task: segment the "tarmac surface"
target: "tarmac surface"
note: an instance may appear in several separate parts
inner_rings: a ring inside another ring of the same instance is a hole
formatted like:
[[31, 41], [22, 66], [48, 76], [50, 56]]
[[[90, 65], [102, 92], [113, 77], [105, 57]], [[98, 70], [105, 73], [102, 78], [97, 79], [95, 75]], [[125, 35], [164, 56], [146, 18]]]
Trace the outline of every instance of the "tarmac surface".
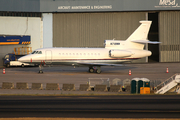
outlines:
[[[101, 74], [93, 73], [89, 73], [88, 71], [88, 67], [78, 67], [74, 68], [71, 66], [45, 66], [43, 70], [44, 72], [43, 74], [39, 74], [38, 71], [39, 71], [39, 67], [26, 67], [22, 68], [20, 67], [16, 67], [6, 68], [5, 70], [5, 74], [3, 74], [3, 69], [1, 68], [2, 72], [0, 75], [0, 94], [124, 94], [123, 92], [119, 93], [109, 92], [96, 92], [92, 91], [90, 92], [82, 91], [78, 91], [80, 83], [81, 84], [87, 84], [89, 78], [99, 78], [93, 80], [97, 82], [102, 82], [101, 77], [105, 80], [109, 79], [111, 85], [113, 81], [113, 79], [117, 78], [122, 80], [126, 79], [130, 79], [138, 77], [139, 78], [147, 78], [151, 81], [151, 85], [157, 86], [157, 85], [163, 81], [164, 81], [173, 75], [177, 73], [180, 73], [180, 63], [149, 63], [147, 64], [125, 64], [125, 66], [119, 67], [108, 67], [110, 66], [101, 67], [102, 71], [102, 73]], [[62, 84], [67, 83], [75, 84], [76, 90], [77, 91], [72, 91], [50, 90], [19, 90], [15, 89], [11, 90], [5, 89], [1, 89], [2, 83], [3, 82], [10, 82], [15, 84], [15, 86], [17, 82], [26, 82], [29, 84], [29, 88], [31, 88], [31, 83], [41, 83], [43, 84], [43, 88], [45, 89], [46, 83], [59, 83], [60, 87], [61, 90], [62, 88]], [[169, 72], [170, 73], [166, 73], [167, 67]], [[129, 70], [131, 70], [131, 75], [129, 75]]]
[[164, 118], [180, 118], [180, 96], [178, 95], [122, 95], [116, 96], [0, 96], [0, 118], [29, 117], [43, 117], [58, 118], [56, 117], [63, 118]]
[[[93, 73], [89, 73], [87, 67], [80, 67], [74, 68], [71, 66], [53, 66], [51, 67], [47, 66], [43, 68], [44, 74], [38, 74], [39, 68], [37, 67], [24, 67], [26, 68], [17, 67], [7, 68], [5, 69], [6, 73], [4, 75], [1, 67], [2, 72], [0, 75], [0, 118], [34, 117], [68, 118], [180, 118], [180, 95], [130, 95], [130, 92], [106, 92], [84, 91], [79, 91], [79, 85], [87, 83], [89, 78], [99, 78], [93, 80], [96, 82], [102, 82], [101, 77], [104, 80], [109, 80], [112, 85], [113, 79], [117, 78], [122, 80], [127, 79], [131, 79], [136, 77], [141, 78], [147, 78], [151, 81], [151, 85], [157, 85], [163, 81], [164, 81], [173, 75], [180, 72], [180, 63], [151, 63], [147, 64], [126, 64], [126, 66], [120, 67], [102, 67], [102, 74]], [[27, 89], [29, 90], [9, 89], [2, 89], [2, 82], [9, 82], [14, 83], [15, 86], [17, 82], [27, 82], [31, 89], [31, 83], [42, 83], [44, 90], [35, 90]], [[69, 83], [75, 84], [76, 91], [62, 91], [62, 84]], [[45, 90], [46, 83], [59, 83], [60, 87], [60, 90]], [[169, 73], [166, 72], [168, 66]], [[129, 70], [131, 70], [131, 75], [129, 75]]]

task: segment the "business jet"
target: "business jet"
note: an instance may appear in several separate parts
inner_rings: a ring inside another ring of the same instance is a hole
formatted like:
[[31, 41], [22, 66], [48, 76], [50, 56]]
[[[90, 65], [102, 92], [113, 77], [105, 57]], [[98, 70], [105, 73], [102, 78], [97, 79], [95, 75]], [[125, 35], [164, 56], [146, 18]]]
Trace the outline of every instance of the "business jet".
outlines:
[[81, 66], [88, 66], [89, 68], [89, 72], [91, 73], [95, 72], [99, 74], [100, 72], [101, 74], [101, 66], [122, 66], [122, 63], [138, 59], [149, 56], [153, 53], [150, 52], [152, 51], [144, 50], [145, 43], [157, 44], [161, 42], [154, 42], [147, 40], [147, 36], [149, 32], [149, 29], [151, 25], [152, 21], [140, 21], [141, 25], [126, 39], [128, 40], [105, 40], [104, 43], [105, 47], [103, 48], [43, 48], [37, 49], [30, 54], [20, 58], [20, 59], [17, 60], [24, 63], [34, 64], [38, 64], [40, 68], [38, 73], [43, 73], [42, 68], [44, 64], [58, 65], [58, 64], [62, 65]]

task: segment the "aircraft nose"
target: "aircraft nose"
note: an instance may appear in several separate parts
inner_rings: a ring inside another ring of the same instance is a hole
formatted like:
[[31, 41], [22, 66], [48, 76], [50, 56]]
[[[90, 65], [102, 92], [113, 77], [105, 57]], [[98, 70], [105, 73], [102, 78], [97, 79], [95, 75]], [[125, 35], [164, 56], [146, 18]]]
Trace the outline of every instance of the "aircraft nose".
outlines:
[[25, 62], [26, 60], [26, 58], [24, 57], [22, 57], [17, 60], [20, 62]]

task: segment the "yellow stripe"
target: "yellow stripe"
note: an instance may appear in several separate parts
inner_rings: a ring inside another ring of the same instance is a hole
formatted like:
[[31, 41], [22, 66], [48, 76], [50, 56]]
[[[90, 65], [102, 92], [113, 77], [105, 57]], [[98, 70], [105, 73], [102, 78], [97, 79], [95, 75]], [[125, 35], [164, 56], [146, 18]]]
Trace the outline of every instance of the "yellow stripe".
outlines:
[[30, 44], [30, 42], [26, 41], [24, 42], [21, 43], [23, 44]]
[[19, 42], [0, 42], [0, 45], [8, 45], [15, 44], [19, 44]]

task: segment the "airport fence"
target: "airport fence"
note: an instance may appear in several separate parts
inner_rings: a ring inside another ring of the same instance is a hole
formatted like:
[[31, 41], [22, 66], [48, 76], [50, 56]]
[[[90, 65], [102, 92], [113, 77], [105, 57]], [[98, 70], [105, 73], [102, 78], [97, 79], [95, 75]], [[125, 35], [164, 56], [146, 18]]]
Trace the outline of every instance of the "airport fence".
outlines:
[[[87, 82], [86, 82], [83, 84], [73, 84], [67, 83], [69, 84], [49, 83], [24, 83], [20, 82], [16, 83], [10, 82], [4, 82], [0, 83], [0, 88], [3, 89], [18, 89], [35, 90], [55, 90], [72, 91], [97, 91], [102, 92], [106, 91], [113, 92], [124, 92], [124, 87], [126, 90], [126, 92], [130, 92], [131, 90], [131, 81], [130, 79], [126, 79], [122, 80], [118, 78], [116, 78], [110, 81], [110, 79], [108, 78], [88, 78]], [[151, 86], [155, 86], [163, 81], [161, 80], [151, 80], [150, 82]]]

